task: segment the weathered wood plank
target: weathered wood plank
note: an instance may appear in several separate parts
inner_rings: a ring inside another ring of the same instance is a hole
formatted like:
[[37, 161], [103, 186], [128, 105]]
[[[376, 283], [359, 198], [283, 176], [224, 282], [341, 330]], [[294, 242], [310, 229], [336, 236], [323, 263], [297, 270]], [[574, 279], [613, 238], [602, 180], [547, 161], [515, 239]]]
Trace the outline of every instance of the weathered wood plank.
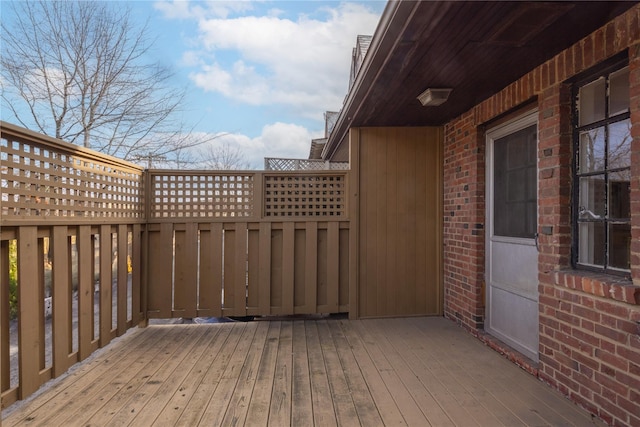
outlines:
[[[101, 387], [100, 379], [109, 378], [131, 364], [131, 359], [137, 358], [140, 352], [144, 352], [153, 346], [162, 335], [161, 328], [150, 328], [145, 331], [139, 330], [134, 332], [131, 336], [140, 336], [139, 340], [114, 343], [102, 350], [101, 358], [86, 361], [81, 365], [62, 382], [58, 382], [49, 388], [48, 393], [35, 404], [21, 407], [11, 415], [12, 424], [25, 423], [27, 418], [31, 420], [31, 424], [38, 424], [47, 425], [50, 415], [62, 412], [70, 405], [81, 405], [85, 392], [89, 393], [95, 388]], [[163, 337], [171, 337], [170, 333]]]
[[221, 349], [216, 353], [209, 368], [206, 370], [202, 379], [175, 425], [180, 426], [189, 427], [197, 425], [201, 420], [206, 410], [224, 375], [230, 364], [239, 363], [234, 357], [238, 356], [235, 350], [239, 344], [242, 336], [246, 336], [246, 323], [236, 323], [229, 326], [233, 329]]
[[262, 354], [256, 376], [255, 391], [249, 403], [246, 420], [246, 425], [268, 425], [270, 404], [274, 382], [278, 352], [278, 345], [281, 328], [281, 321], [271, 321], [269, 324], [269, 329], [266, 335], [266, 341], [262, 350]]
[[[102, 420], [107, 425], [149, 425], [157, 419], [170, 425], [167, 419], [159, 415], [164, 408], [166, 408], [171, 397], [182, 390], [176, 390], [176, 384], [182, 382], [190, 374], [190, 370], [198, 366], [198, 362], [207, 356], [211, 345], [215, 340], [221, 328], [212, 329], [202, 326], [186, 345], [179, 349], [165, 361], [155, 374], [145, 379], [136, 390], [130, 385], [125, 390], [124, 396], [116, 395], [115, 399], [122, 401], [125, 396], [129, 398], [121, 407], [115, 407], [113, 399], [102, 409], [102, 414], [92, 418]], [[180, 414], [174, 406], [168, 414]]]
[[293, 363], [292, 368], [292, 403], [291, 424], [300, 426], [307, 425], [312, 425], [314, 420], [313, 415], [313, 410], [307, 348], [306, 343], [306, 333], [304, 321], [293, 321], [292, 340]]
[[335, 415], [339, 425], [361, 425], [347, 380], [340, 360], [338, 356], [336, 345], [333, 340], [328, 323], [331, 322], [319, 321], [317, 323], [320, 344], [324, 358], [327, 374], [335, 411]]
[[[204, 325], [200, 327], [207, 329], [206, 339], [181, 365], [184, 375], [179, 375], [179, 369], [169, 380], [161, 384], [155, 394], [152, 389], [145, 390], [144, 395], [136, 396], [130, 400], [130, 404], [123, 410], [124, 414], [134, 414], [136, 424], [141, 425], [147, 415], [151, 421], [153, 415], [168, 425], [175, 425], [194, 394], [204, 375], [211, 365], [213, 356], [217, 354], [224, 345], [232, 330], [232, 325], [225, 326], [219, 325], [214, 326]], [[115, 425], [124, 425], [128, 423], [130, 418], [121, 417], [113, 420]], [[193, 359], [197, 356], [197, 360]]]
[[[190, 358], [195, 355], [199, 343], [205, 339], [205, 329], [195, 327], [185, 331], [174, 343], [170, 343], [162, 350], [162, 355], [146, 363], [140, 370], [135, 372], [134, 364], [118, 378], [114, 379], [112, 388], [118, 391], [109, 397], [108, 391], [104, 389], [100, 394], [100, 399], [105, 403], [95, 403], [91, 406], [79, 408], [80, 413], [67, 419], [62, 423], [69, 425], [87, 414], [90, 414], [87, 421], [99, 425], [124, 425], [113, 419], [116, 414], [127, 414], [123, 409], [129, 401], [135, 398], [144, 398], [145, 394], [157, 390], [162, 384], [166, 384], [174, 370], [182, 364], [192, 367], [194, 360]], [[149, 402], [144, 408], [147, 413], [152, 412], [154, 419], [166, 401], [161, 395], [154, 395], [154, 399]], [[138, 425], [148, 425], [152, 424], [143, 421]], [[170, 390], [174, 390], [173, 384]]]
[[318, 333], [317, 324], [315, 321], [305, 321], [306, 344], [307, 348], [308, 365], [313, 412], [313, 420], [315, 424], [320, 426], [337, 424], [337, 421], [326, 368]]
[[339, 359], [344, 371], [344, 376], [347, 383], [361, 424], [367, 426], [384, 425], [377, 408], [372, 398], [365, 381], [358, 367], [357, 362], [344, 335], [341, 326], [341, 322], [327, 322], [331, 334], [335, 343]]
[[[251, 344], [250, 348], [248, 348], [246, 357], [239, 373], [237, 383], [231, 391], [231, 394], [228, 399], [228, 407], [221, 424], [233, 426], [245, 425], [248, 413], [249, 403], [252, 398], [259, 368], [262, 354], [269, 326], [267, 322], [256, 322], [255, 332]], [[243, 352], [243, 349], [238, 350]]]
[[292, 322], [284, 322], [281, 327], [280, 336], [278, 346], [278, 352], [271, 396], [268, 425], [290, 425], [291, 416], [292, 392]]
[[165, 354], [171, 354], [178, 349], [184, 346], [187, 341], [194, 333], [194, 329], [185, 331], [177, 331], [171, 335], [159, 345], [148, 347], [146, 352], [138, 353], [134, 360], [128, 360], [126, 364], [118, 365], [107, 372], [103, 372], [97, 377], [91, 378], [89, 384], [79, 391], [82, 399], [78, 398], [68, 401], [56, 411], [49, 413], [44, 425], [69, 425], [74, 422], [90, 420], [103, 405], [119, 394], [126, 392], [127, 387], [137, 388], [144, 379], [152, 375], [160, 364], [156, 361], [166, 358]]
[[223, 425], [223, 420], [227, 412], [231, 409], [230, 404], [245, 364], [252, 365], [255, 355], [249, 353], [252, 341], [256, 335], [257, 325], [255, 322], [248, 322], [245, 327], [238, 343], [234, 350], [228, 365], [222, 374], [215, 390], [211, 395], [207, 406], [202, 416], [202, 422], [212, 425]]
[[[378, 345], [379, 338], [373, 336], [363, 327], [363, 322], [353, 321], [344, 327], [345, 336], [351, 347], [371, 393], [385, 425], [411, 425], [412, 415], [420, 411], [408, 392], [396, 380], [395, 373]], [[421, 416], [417, 416], [417, 423], [424, 422]]]

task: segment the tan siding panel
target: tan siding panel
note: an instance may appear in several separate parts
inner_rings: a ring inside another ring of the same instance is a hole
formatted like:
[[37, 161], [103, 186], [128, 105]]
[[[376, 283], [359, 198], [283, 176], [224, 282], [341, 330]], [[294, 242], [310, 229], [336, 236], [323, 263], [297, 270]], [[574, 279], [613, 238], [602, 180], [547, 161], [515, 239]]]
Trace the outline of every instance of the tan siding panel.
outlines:
[[359, 130], [360, 140], [360, 166], [358, 175], [360, 180], [359, 257], [359, 316], [364, 317], [377, 317], [407, 315], [439, 314], [440, 304], [439, 234], [432, 232], [441, 205], [439, 187], [441, 182], [439, 160], [440, 131], [436, 128], [363, 128]]

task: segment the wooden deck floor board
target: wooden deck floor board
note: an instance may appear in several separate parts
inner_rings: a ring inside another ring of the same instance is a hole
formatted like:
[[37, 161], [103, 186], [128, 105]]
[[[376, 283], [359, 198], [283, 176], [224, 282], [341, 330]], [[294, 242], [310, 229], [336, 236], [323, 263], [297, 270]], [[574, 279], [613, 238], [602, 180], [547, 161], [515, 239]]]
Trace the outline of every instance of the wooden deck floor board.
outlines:
[[[198, 344], [206, 337], [206, 330], [201, 328], [191, 328], [194, 333], [190, 336], [185, 336], [185, 340], [176, 342], [174, 347], [164, 349], [165, 356], [159, 364], [149, 363], [151, 368], [134, 373], [124, 373], [131, 378], [123, 387], [96, 412], [88, 417], [94, 423], [106, 425], [113, 425], [117, 424], [111, 419], [118, 415], [124, 413], [123, 407], [132, 399], [143, 400], [145, 395], [156, 391], [162, 384], [167, 384], [171, 376], [179, 366], [191, 365], [195, 362], [192, 358], [196, 353]], [[148, 411], [158, 413], [158, 407], [167, 399], [162, 399], [161, 395], [155, 395], [152, 401], [147, 400], [145, 407]], [[69, 416], [62, 424], [67, 425], [76, 420], [80, 419], [80, 414]]]
[[339, 425], [350, 426], [360, 425], [355, 405], [338, 356], [336, 346], [329, 329], [328, 322], [324, 321], [317, 322], [320, 343], [326, 368], [337, 421]]
[[268, 425], [286, 425], [290, 423], [291, 413], [292, 365], [292, 322], [283, 322], [280, 335], [271, 397]]
[[[38, 422], [37, 416], [41, 414], [48, 414], [56, 412], [58, 408], [63, 407], [67, 401], [81, 395], [81, 391], [88, 386], [96, 387], [100, 384], [92, 384], [88, 373], [91, 372], [93, 376], [98, 376], [104, 372], [116, 372], [120, 364], [127, 363], [126, 356], [137, 351], [149, 342], [154, 342], [162, 335], [160, 331], [152, 331], [134, 330], [124, 337], [119, 338], [106, 348], [102, 350], [100, 358], [93, 357], [88, 359], [81, 364], [77, 364], [65, 377], [65, 382], [56, 382], [47, 388], [49, 393], [34, 401], [32, 405], [23, 405], [19, 402], [14, 406], [18, 409], [12, 412], [11, 423], [26, 422], [26, 418], [31, 419], [30, 424], [34, 425]], [[134, 336], [139, 337], [131, 341], [131, 345], [123, 349], [123, 340]], [[122, 354], [124, 358], [115, 356]]]
[[369, 427], [370, 426], [383, 425], [382, 419], [375, 404], [365, 380], [342, 330], [341, 322], [327, 322], [333, 338], [349, 389], [352, 396], [361, 425]]
[[[398, 353], [380, 332], [375, 322], [360, 322], [355, 326], [362, 337], [366, 337], [368, 348], [374, 363], [394, 399], [396, 404], [408, 425], [436, 425], [440, 426], [453, 425], [446, 415], [435, 401], [429, 401], [428, 396], [417, 397], [412, 394], [410, 389], [403, 381], [398, 371], [406, 368], [400, 362], [401, 357]], [[419, 407], [419, 402], [423, 405]]]
[[273, 387], [276, 365], [279, 337], [280, 337], [281, 321], [271, 321], [269, 326], [256, 378], [255, 388], [258, 392], [253, 395], [249, 405], [247, 416], [247, 424], [260, 426], [268, 424], [270, 404]]
[[[466, 414], [469, 418], [463, 421], [471, 425], [475, 423], [482, 426], [517, 425], [502, 422], [492, 411], [493, 407], [479, 399], [485, 394], [477, 392], [484, 390], [478, 386], [471, 390], [464, 385], [468, 382], [465, 376], [460, 374], [464, 372], [464, 367], [456, 365], [456, 369], [442, 369], [441, 365], [444, 355], [440, 354], [439, 346], [420, 340], [415, 340], [415, 336], [419, 334], [419, 330], [414, 329], [413, 325], [405, 322], [401, 325], [394, 322], [387, 322], [388, 324], [378, 326], [383, 330], [387, 328], [385, 336], [390, 337], [393, 347], [405, 349], [404, 358], [411, 371], [420, 382], [425, 389], [433, 388], [434, 393], [439, 389], [454, 398], [457, 407], [465, 408], [461, 411], [456, 411], [451, 417], [460, 417]], [[445, 356], [448, 364], [457, 359], [458, 353]], [[440, 387], [431, 387], [435, 383]]]
[[293, 354], [292, 389], [292, 414], [291, 421], [292, 425], [301, 426], [306, 426], [313, 425], [313, 408], [309, 367], [306, 337], [306, 331], [304, 321], [298, 320], [293, 323], [293, 331], [292, 350]]
[[313, 419], [315, 424], [320, 425], [335, 425], [337, 421], [329, 384], [327, 372], [316, 321], [305, 321], [305, 327], [309, 370], [313, 411]]
[[249, 426], [312, 425], [323, 426], [386, 425], [433, 426], [504, 425], [567, 425], [578, 426], [601, 425], [562, 396], [485, 346], [453, 323], [441, 318], [350, 320], [343, 319], [258, 321], [250, 323], [152, 326], [129, 333], [49, 385], [35, 396], [4, 411], [2, 425], [91, 425], [172, 426], [245, 425]]
[[[164, 370], [156, 375], [131, 397], [121, 411], [109, 422], [113, 425], [127, 425], [131, 423], [141, 425], [157, 419], [161, 419], [169, 423], [176, 420], [185, 406], [171, 400], [177, 395], [185, 399], [188, 393], [189, 377], [195, 382], [201, 375], [203, 362], [208, 363], [208, 351], [215, 348], [214, 342], [219, 341], [224, 342], [221, 335], [228, 334], [229, 329], [200, 327], [203, 332], [200, 338], [183, 358], [174, 357], [171, 363], [166, 365]], [[177, 391], [175, 384], [181, 384]]]
[[202, 416], [209, 402], [211, 396], [215, 391], [220, 380], [231, 359], [243, 333], [246, 325], [243, 323], [237, 324], [219, 325], [222, 327], [227, 327], [231, 329], [229, 335], [219, 350], [212, 358], [211, 363], [208, 369], [204, 371], [202, 379], [194, 391], [189, 401], [176, 422], [176, 425], [188, 427], [195, 426], [201, 422]]

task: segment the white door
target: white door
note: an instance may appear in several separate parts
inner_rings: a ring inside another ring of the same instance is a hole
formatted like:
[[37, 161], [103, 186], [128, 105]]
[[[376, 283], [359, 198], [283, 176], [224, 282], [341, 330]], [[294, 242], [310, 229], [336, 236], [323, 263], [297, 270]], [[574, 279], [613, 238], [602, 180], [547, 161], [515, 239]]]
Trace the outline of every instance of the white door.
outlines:
[[487, 237], [486, 260], [487, 306], [485, 327], [488, 332], [533, 360], [538, 362], [538, 273], [536, 237], [537, 223], [537, 111], [491, 130], [487, 133]]

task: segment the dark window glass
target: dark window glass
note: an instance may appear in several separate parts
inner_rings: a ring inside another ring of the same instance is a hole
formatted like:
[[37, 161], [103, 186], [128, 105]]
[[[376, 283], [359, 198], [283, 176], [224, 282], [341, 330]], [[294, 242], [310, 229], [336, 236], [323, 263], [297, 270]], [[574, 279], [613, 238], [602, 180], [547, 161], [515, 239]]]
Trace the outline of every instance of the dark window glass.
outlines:
[[537, 136], [536, 124], [496, 140], [494, 144], [494, 234], [499, 236], [527, 238], [534, 238], [536, 230], [537, 216], [537, 182], [536, 169], [537, 152], [536, 148]]

